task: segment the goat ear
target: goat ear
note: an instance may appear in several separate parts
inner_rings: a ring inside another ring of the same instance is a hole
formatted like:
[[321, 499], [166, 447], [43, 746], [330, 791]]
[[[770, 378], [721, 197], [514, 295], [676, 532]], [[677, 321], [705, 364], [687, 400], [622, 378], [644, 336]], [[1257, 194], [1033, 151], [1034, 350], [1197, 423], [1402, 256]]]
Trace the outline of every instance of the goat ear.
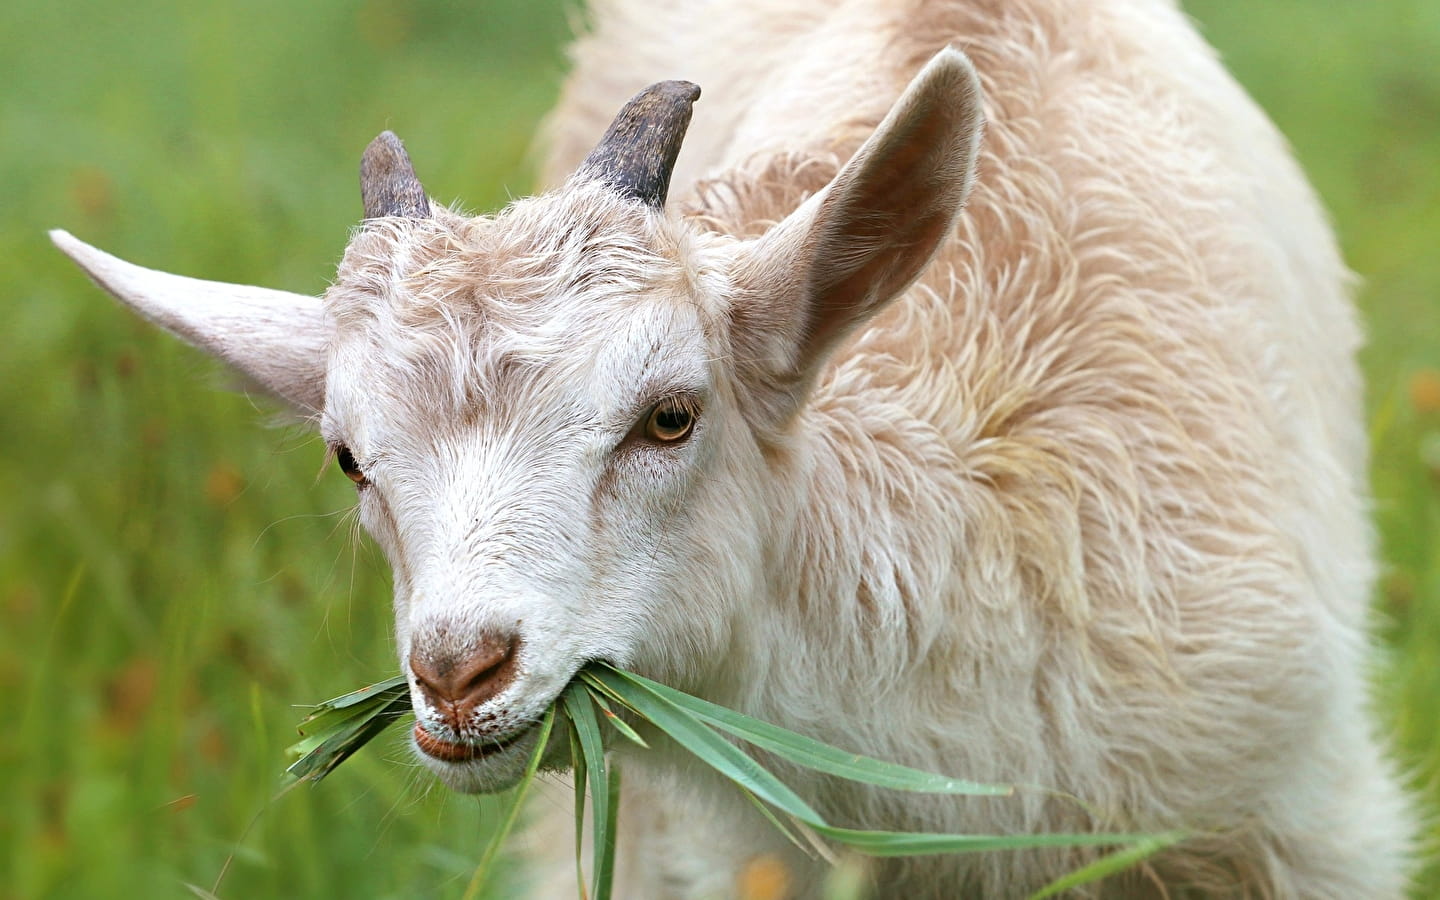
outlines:
[[133, 265], [88, 245], [62, 230], [50, 231], [51, 240], [105, 290], [153, 322], [195, 346], [228, 363], [265, 390], [309, 416], [323, 408], [329, 332], [318, 298], [256, 287], [205, 281], [156, 271]]
[[743, 249], [734, 272], [739, 294], [731, 316], [742, 356], [762, 367], [762, 377], [791, 396], [790, 411], [798, 407], [825, 358], [846, 336], [907, 288], [923, 270], [944, 238], [950, 234], [972, 184], [984, 121], [978, 78], [966, 55], [949, 47], [935, 56], [917, 75], [880, 125], [829, 185], [759, 239]]

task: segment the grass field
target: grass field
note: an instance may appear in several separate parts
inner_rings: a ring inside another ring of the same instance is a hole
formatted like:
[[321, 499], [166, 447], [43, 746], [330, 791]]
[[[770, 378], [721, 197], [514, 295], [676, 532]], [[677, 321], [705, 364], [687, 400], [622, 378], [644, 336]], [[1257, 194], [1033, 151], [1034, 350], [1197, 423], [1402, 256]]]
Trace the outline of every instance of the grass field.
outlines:
[[[0, 897], [182, 897], [189, 882], [209, 889], [230, 861], [220, 892], [225, 897], [396, 897], [459, 895], [496, 803], [433, 790], [391, 735], [324, 784], [269, 802], [297, 714], [290, 704], [326, 697], [393, 673], [387, 570], [367, 541], [351, 542], [350, 484], [322, 465], [319, 441], [295, 428], [265, 428], [270, 408], [224, 390], [213, 365], [139, 322], [87, 283], [44, 239], [54, 225], [135, 261], [197, 276], [320, 292], [359, 213], [355, 173], [360, 149], [385, 126], [404, 136], [432, 195], [487, 210], [528, 189], [528, 141], [561, 76], [565, 15], [559, 3], [497, 0], [454, 5], [420, 0], [70, 3], [9, 0], [0, 5], [0, 198], [0, 312], [7, 343], [0, 364], [0, 844]], [[1377, 518], [1387, 568], [1376, 595], [1383, 652], [1374, 670], [1382, 722], [1433, 811], [1440, 798], [1440, 98], [1440, 3], [1426, 0], [1357, 4], [1197, 0], [1188, 6], [1243, 81], [1288, 134], [1334, 215], [1351, 265], [1363, 276]], [[1415, 897], [1440, 897], [1440, 868], [1430, 865]]]

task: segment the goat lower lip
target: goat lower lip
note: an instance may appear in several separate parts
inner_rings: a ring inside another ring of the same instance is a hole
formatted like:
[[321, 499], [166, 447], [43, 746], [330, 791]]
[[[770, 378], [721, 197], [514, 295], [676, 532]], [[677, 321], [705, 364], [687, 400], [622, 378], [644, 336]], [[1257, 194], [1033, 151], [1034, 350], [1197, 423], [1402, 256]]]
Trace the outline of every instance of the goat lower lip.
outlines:
[[481, 758], [501, 752], [519, 740], [529, 729], [524, 729], [499, 740], [492, 740], [477, 744], [451, 742], [435, 736], [426, 730], [421, 723], [417, 722], [412, 733], [417, 745], [422, 752], [431, 757], [448, 763], [459, 763]]

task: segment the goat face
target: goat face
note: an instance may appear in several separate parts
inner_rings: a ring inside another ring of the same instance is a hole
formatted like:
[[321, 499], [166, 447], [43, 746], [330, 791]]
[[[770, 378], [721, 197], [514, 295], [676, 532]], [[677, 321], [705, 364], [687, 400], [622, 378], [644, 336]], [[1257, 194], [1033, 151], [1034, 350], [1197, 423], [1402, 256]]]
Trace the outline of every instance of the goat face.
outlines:
[[951, 229], [971, 183], [983, 119], [975, 74], [963, 55], [948, 49], [935, 57], [834, 180], [756, 241], [720, 237], [664, 213], [669, 176], [697, 89], [676, 81], [658, 84], [631, 101], [569, 184], [550, 194], [516, 203], [496, 217], [470, 219], [430, 205], [399, 142], [387, 133], [370, 146], [361, 167], [367, 223], [356, 235], [323, 302], [280, 292], [193, 280], [134, 267], [56, 231], [54, 238], [98, 283], [166, 328], [215, 354], [315, 419], [341, 466], [358, 486], [361, 517], [394, 566], [398, 645], [418, 718], [415, 739], [424, 761], [459, 791], [495, 790], [513, 782], [533, 744], [531, 727], [585, 662], [603, 658], [692, 688], [745, 665], [740, 628], [762, 618], [771, 592], [765, 554], [782, 547], [785, 523], [806, 500], [795, 424], [810, 385], [831, 349], [914, 280]]
[[322, 433], [358, 485], [361, 520], [386, 550], [394, 572], [398, 643], [421, 725], [415, 733], [425, 761], [460, 790], [497, 789], [518, 775], [531, 743], [521, 738], [585, 662], [596, 658], [671, 674], [720, 654], [735, 599], [753, 596], [761, 523], [756, 521], [759, 456], [725, 370], [726, 340], [717, 298], [727, 296], [724, 253], [697, 241], [683, 226], [598, 184], [578, 184], [562, 192], [517, 203], [496, 218], [467, 220], [441, 211], [427, 219], [375, 222], [353, 240], [325, 302], [335, 324], [321, 423]]

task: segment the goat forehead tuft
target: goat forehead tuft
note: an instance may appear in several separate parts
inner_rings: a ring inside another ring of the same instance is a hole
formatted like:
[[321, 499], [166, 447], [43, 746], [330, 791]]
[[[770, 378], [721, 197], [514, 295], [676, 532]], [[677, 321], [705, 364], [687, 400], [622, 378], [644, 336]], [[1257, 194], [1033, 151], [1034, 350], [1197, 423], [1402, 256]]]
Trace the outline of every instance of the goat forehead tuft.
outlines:
[[702, 314], [700, 274], [685, 226], [602, 188], [583, 186], [516, 202], [496, 216], [468, 218], [454, 211], [437, 209], [432, 219], [370, 223], [353, 238], [325, 303], [337, 326], [337, 351], [332, 358], [332, 381], [356, 380], [427, 415], [490, 406], [524, 382], [530, 395], [541, 382], [575, 381], [617, 370], [610, 363], [616, 343], [660, 344], [692, 323], [709, 333], [711, 317]]
[[449, 209], [424, 220], [381, 220], [367, 224], [351, 241], [326, 300], [327, 309], [341, 331], [391, 319], [404, 326], [423, 327], [437, 320], [483, 319], [490, 322], [554, 317], [557, 308], [668, 287], [684, 287], [695, 275], [688, 259], [684, 229], [655, 213], [603, 189], [587, 185], [516, 202], [495, 216], [468, 217]]

